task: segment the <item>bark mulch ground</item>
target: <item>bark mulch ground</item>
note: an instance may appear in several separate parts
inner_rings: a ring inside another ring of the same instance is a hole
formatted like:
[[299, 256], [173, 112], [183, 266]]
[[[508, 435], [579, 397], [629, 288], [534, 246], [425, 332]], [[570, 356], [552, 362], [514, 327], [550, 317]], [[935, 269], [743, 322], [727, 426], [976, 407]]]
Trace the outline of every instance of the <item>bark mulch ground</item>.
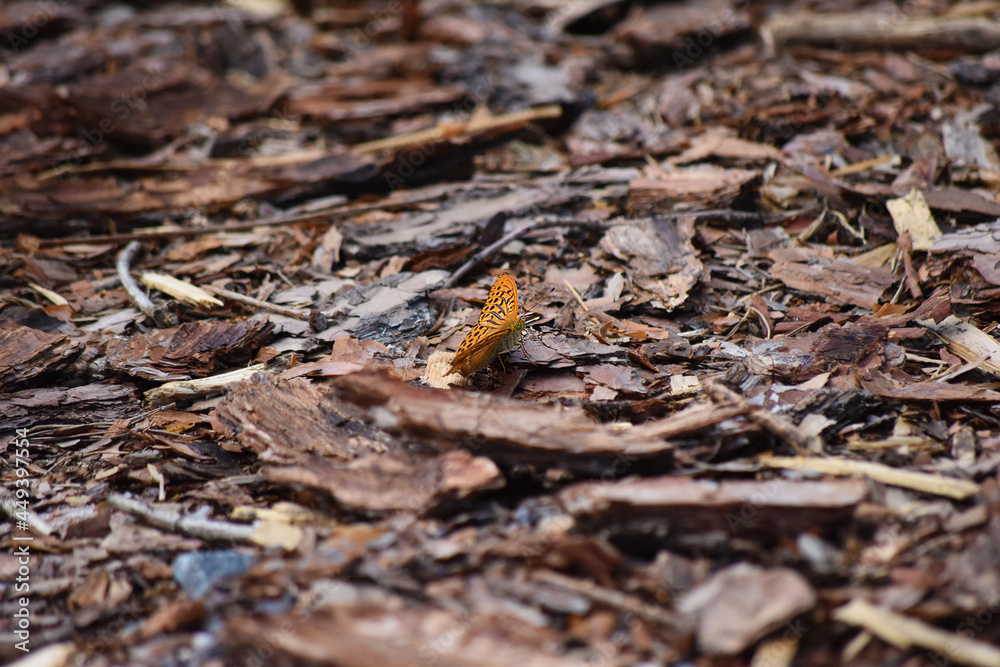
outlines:
[[994, 2], [843, 2], [415, 1], [122, 4], [90, 1], [9, 3], [0, 8], [0, 432], [5, 454], [0, 491], [1, 659], [24, 665], [649, 666], [1000, 665], [1000, 343], [1000, 5]]

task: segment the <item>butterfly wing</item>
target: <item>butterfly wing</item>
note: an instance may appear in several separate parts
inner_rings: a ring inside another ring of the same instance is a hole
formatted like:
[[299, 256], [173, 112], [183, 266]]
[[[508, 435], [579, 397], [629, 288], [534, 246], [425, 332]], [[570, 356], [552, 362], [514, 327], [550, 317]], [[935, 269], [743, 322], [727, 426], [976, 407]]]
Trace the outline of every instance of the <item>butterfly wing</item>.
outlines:
[[502, 274], [497, 278], [488, 295], [477, 324], [501, 328], [510, 327], [517, 318], [518, 306], [518, 298], [516, 282], [513, 277], [508, 274]]
[[512, 333], [519, 330], [517, 316], [518, 306], [516, 282], [513, 277], [507, 274], [503, 274], [496, 279], [489, 293], [477, 323], [463, 340], [452, 362], [451, 372], [459, 372], [467, 376], [486, 366], [502, 351], [510, 345], [509, 338]]
[[489, 364], [503, 349], [510, 331], [506, 328], [499, 328], [477, 324], [469, 332], [458, 349], [453, 359], [450, 372], [458, 372], [465, 376], [471, 375]]

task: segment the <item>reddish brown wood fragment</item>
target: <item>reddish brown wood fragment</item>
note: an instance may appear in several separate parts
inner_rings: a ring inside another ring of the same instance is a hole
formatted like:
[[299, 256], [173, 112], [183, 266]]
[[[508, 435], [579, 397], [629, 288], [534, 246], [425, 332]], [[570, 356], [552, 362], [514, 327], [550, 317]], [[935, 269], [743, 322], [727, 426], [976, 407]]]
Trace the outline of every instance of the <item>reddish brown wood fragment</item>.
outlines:
[[221, 321], [197, 321], [148, 334], [136, 334], [126, 340], [113, 340], [108, 346], [108, 360], [112, 368], [131, 375], [157, 381], [180, 380], [207, 376], [229, 365], [244, 363], [252, 358], [260, 348], [273, 338], [273, 323], [259, 319], [232, 323]]
[[973, 385], [935, 382], [917, 382], [906, 384], [898, 384], [883, 376], [874, 376], [862, 382], [862, 387], [876, 395], [886, 398], [908, 401], [966, 401], [996, 403], [1000, 401], [1000, 392]]
[[344, 466], [336, 466], [325, 460], [313, 459], [308, 466], [268, 467], [264, 472], [272, 482], [287, 485], [301, 485], [325, 491], [346, 508], [370, 512], [405, 511], [424, 513], [446, 502], [464, 498], [474, 492], [500, 488], [505, 483], [495, 464], [485, 457], [474, 457], [466, 451], [453, 451], [425, 460], [414, 459], [392, 454], [371, 455]]
[[264, 461], [287, 464], [305, 463], [318, 456], [339, 460], [355, 458], [357, 444], [341, 426], [345, 419], [330, 395], [329, 389], [300, 378], [275, 383], [261, 374], [254, 379], [241, 383], [232, 389], [217, 409], [217, 416], [221, 424], [232, 431], [242, 446], [256, 453]]
[[624, 473], [638, 458], [656, 455], [670, 460], [671, 444], [634, 435], [630, 431], [595, 422], [579, 408], [534, 405], [494, 396], [424, 388], [397, 381], [384, 374], [362, 372], [335, 378], [334, 383], [338, 397], [366, 410], [392, 431], [406, 433], [444, 451], [464, 446], [474, 453], [512, 462], [539, 461], [559, 462], [570, 466], [584, 465], [587, 459], [625, 460]]
[[700, 166], [635, 179], [629, 185], [630, 209], [638, 216], [672, 211], [673, 206], [680, 203], [705, 208], [716, 208], [728, 206], [759, 179], [759, 172], [755, 171]]
[[741, 533], [783, 535], [843, 521], [851, 516], [854, 508], [868, 493], [868, 484], [862, 480], [800, 481], [777, 479], [759, 481], [728, 480], [722, 481], [698, 480], [684, 477], [662, 476], [622, 482], [588, 482], [569, 487], [559, 494], [560, 501], [567, 512], [621, 530], [630, 531], [651, 529], [654, 522], [674, 533], [720, 530], [727, 534]]
[[834, 259], [815, 264], [799, 262], [776, 261], [771, 268], [771, 277], [779, 280], [791, 288], [841, 305], [854, 305], [871, 309], [876, 307], [884, 292], [895, 280], [893, 275], [883, 270], [866, 267], [841, 259]]
[[206, 609], [203, 602], [184, 599], [180, 599], [168, 603], [156, 611], [145, 621], [140, 632], [143, 638], [147, 639], [166, 632], [172, 632], [199, 622], [205, 617]]
[[18, 386], [28, 385], [44, 377], [69, 365], [84, 348], [83, 343], [62, 334], [52, 334], [26, 326], [22, 326], [6, 318], [0, 318], [0, 391], [7, 392]]

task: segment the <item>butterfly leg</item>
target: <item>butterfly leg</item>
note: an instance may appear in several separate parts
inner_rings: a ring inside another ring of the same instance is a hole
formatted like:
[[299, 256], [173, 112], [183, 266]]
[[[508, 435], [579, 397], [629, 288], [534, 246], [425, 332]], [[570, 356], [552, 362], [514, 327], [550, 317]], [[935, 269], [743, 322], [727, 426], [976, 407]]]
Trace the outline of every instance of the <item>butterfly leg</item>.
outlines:
[[[526, 349], [523, 342], [524, 338], [523, 336], [518, 339], [518, 344], [522, 352], [525, 357], [532, 365], [536, 365], [533, 359]], [[529, 329], [528, 333], [533, 335], [537, 333]]]

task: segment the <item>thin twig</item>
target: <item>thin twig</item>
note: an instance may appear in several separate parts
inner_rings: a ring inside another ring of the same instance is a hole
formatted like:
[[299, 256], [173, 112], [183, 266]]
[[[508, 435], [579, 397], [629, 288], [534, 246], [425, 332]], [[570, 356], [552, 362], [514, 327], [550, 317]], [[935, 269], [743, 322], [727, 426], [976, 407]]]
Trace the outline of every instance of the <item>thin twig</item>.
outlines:
[[285, 215], [267, 219], [246, 222], [166, 229], [150, 228], [138, 232], [102, 235], [87, 237], [69, 237], [57, 239], [46, 239], [40, 242], [41, 247], [58, 246], [76, 244], [114, 244], [145, 240], [184, 238], [219, 233], [250, 231], [258, 227], [286, 225], [324, 219], [339, 214], [346, 215], [357, 211], [353, 209], [349, 211], [318, 211], [289, 216]]
[[[151, 228], [129, 233], [41, 240], [41, 247], [57, 246], [84, 243], [88, 244], [121, 243], [138, 240], [185, 238], [207, 234], [249, 231], [259, 227], [278, 226], [316, 221], [324, 222], [374, 210], [404, 207], [443, 196], [447, 190], [443, 187], [436, 190], [414, 194], [407, 191], [399, 191], [402, 195], [373, 202], [353, 203], [349, 204], [333, 203], [310, 210], [303, 210], [308, 204], [266, 218], [243, 222], [179, 228]], [[482, 184], [448, 184], [447, 192], [463, 191], [477, 187], [486, 187]]]
[[568, 280], [564, 279], [564, 283], [567, 288], [574, 297], [578, 302], [585, 312], [589, 313], [590, 309], [588, 305], [583, 301], [582, 297], [576, 289], [570, 284]]
[[[556, 218], [537, 219], [520, 228], [509, 233], [478, 252], [455, 271], [452, 275], [439, 289], [446, 289], [454, 286], [467, 273], [478, 264], [497, 252], [510, 242], [537, 230], [554, 227], [569, 226], [603, 226], [613, 221], [599, 221]], [[744, 224], [752, 222], [765, 224], [782, 220], [799, 215], [806, 209], [773, 214], [739, 211], [728, 209], [711, 209], [713, 210], [689, 211], [654, 216], [660, 219], [676, 219], [692, 217], [697, 221], [710, 220], [721, 220], [726, 222]]]
[[632, 614], [647, 622], [676, 631], [685, 628], [686, 620], [657, 604], [651, 604], [643, 599], [601, 586], [589, 581], [572, 577], [548, 570], [540, 570], [531, 573], [532, 580], [582, 595], [599, 604]]
[[789, 444], [800, 454], [821, 454], [823, 450], [823, 441], [819, 436], [806, 432], [785, 418], [774, 414], [762, 407], [751, 404], [738, 394], [715, 380], [707, 380], [702, 383], [705, 393], [714, 401], [718, 403], [731, 403], [739, 407], [744, 416]]
[[447, 305], [440, 313], [436, 321], [428, 330], [423, 333], [423, 336], [429, 337], [435, 334], [443, 325], [446, 319], [453, 309], [455, 299], [450, 299]]
[[252, 306], [297, 319], [309, 322], [317, 332], [325, 330], [327, 322], [325, 315], [315, 309], [310, 311], [285, 307], [225, 289], [212, 286], [203, 286], [202, 289], [235, 302]]
[[453, 287], [467, 273], [487, 258], [496, 253], [509, 243], [533, 231], [547, 228], [569, 226], [603, 226], [601, 222], [554, 218], [540, 218], [530, 222], [524, 226], [514, 230], [508, 233], [493, 243], [478, 252], [455, 271], [445, 283], [436, 289], [445, 289]]
[[689, 217], [694, 217], [695, 222], [704, 222], [709, 220], [737, 225], [756, 224], [766, 225], [794, 218], [807, 213], [815, 209], [809, 208], [770, 213], [737, 210], [733, 209], [717, 209], [684, 211], [667, 214], [656, 214], [655, 218], [677, 219]]
[[912, 238], [909, 230], [905, 230], [899, 236], [897, 240], [897, 245], [901, 251], [904, 268], [905, 283], [910, 292], [911, 296], [915, 299], [923, 299], [923, 294], [919, 282], [919, 278], [913, 264], [911, 252], [913, 252]]
[[134, 305], [155, 323], [161, 329], [177, 325], [177, 318], [173, 313], [162, 307], [154, 304], [132, 277], [130, 271], [130, 266], [142, 247], [139, 241], [133, 240], [120, 252], [116, 260], [116, 269], [119, 280]]
[[249, 540], [256, 528], [252, 525], [232, 523], [181, 515], [177, 512], [151, 507], [125, 495], [113, 494], [108, 499], [108, 504], [115, 509], [140, 517], [152, 526], [174, 533], [180, 533], [201, 539], [216, 541], [242, 541]]
[[724, 342], [729, 340], [749, 318], [751, 313], [751, 308], [747, 307], [742, 317], [733, 327], [726, 335], [722, 340]]
[[449, 279], [442, 285], [440, 289], [446, 289], [454, 286], [463, 276], [488, 257], [496, 253], [506, 245], [540, 226], [540, 221], [534, 221], [505, 235], [493, 243], [478, 252], [455, 271]]

